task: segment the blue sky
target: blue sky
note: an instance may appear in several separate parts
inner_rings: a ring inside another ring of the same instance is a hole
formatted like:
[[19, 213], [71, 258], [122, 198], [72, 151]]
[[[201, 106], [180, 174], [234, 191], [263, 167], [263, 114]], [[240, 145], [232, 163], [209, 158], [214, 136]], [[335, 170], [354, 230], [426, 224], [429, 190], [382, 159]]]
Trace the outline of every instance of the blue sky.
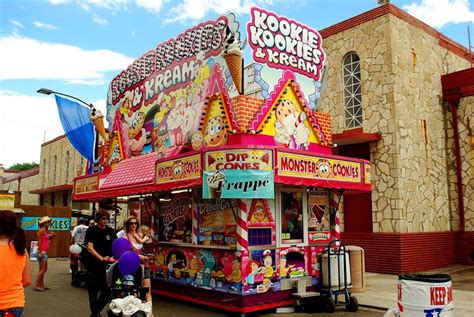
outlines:
[[[378, 0], [183, 0], [38, 0], [34, 1], [2, 0], [0, 4], [0, 105], [0, 163], [7, 167], [18, 162], [39, 161], [41, 143], [63, 134], [57, 113], [54, 98], [37, 94], [35, 90], [45, 87], [73, 95], [104, 109], [109, 81], [135, 59], [164, 41], [203, 21], [215, 18], [228, 12], [235, 12], [244, 35], [243, 25], [249, 20], [249, 7], [253, 4], [301, 22], [317, 30], [327, 27], [376, 7]], [[472, 0], [392, 0], [393, 4], [413, 15], [468, 48], [467, 26], [471, 26], [471, 41], [474, 46], [474, 6]]]

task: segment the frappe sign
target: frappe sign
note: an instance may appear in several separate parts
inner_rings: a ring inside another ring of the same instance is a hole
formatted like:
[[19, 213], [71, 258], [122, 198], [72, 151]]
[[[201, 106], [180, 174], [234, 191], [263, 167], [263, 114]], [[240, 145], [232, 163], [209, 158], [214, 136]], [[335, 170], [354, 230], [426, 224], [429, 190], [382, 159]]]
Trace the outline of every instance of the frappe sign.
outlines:
[[251, 10], [251, 20], [247, 25], [247, 29], [249, 44], [253, 51], [253, 58], [257, 62], [266, 64], [271, 67], [281, 69], [289, 69], [315, 80], [319, 80], [323, 66], [324, 66], [325, 54], [322, 48], [322, 40], [321, 36], [317, 31], [310, 28], [295, 21], [254, 6]]

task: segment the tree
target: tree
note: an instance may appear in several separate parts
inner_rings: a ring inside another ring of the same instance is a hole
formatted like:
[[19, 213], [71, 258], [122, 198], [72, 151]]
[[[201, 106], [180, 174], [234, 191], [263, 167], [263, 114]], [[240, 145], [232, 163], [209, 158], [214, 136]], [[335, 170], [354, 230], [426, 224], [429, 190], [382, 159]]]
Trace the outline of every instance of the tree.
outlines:
[[20, 171], [28, 170], [36, 167], [40, 165], [34, 162], [30, 162], [32, 163], [18, 163], [14, 164], [8, 168], [9, 170]]

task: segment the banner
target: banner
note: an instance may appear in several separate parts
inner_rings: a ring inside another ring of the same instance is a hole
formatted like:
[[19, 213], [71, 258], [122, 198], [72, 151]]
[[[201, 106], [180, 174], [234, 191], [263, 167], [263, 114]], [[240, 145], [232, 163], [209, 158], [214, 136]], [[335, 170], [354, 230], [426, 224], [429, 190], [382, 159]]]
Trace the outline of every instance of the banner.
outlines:
[[200, 178], [201, 160], [200, 154], [198, 154], [184, 157], [178, 159], [160, 162], [156, 166], [156, 183], [159, 184], [187, 180], [196, 179]]
[[224, 198], [237, 198], [241, 199], [248, 198], [265, 198], [274, 199], [274, 184], [273, 171], [251, 170], [218, 170], [214, 171], [204, 171], [203, 192], [203, 199], [215, 198], [217, 199]]
[[55, 95], [58, 110], [61, 123], [67, 138], [73, 147], [85, 158], [90, 161], [89, 168], [89, 173], [92, 173], [92, 171], [94, 160], [94, 146], [95, 136], [93, 123], [90, 121], [89, 116], [90, 110], [87, 108], [72, 100]]
[[[69, 231], [71, 226], [71, 222], [70, 218], [49, 217], [52, 219], [51, 225], [48, 230], [55, 231]], [[21, 217], [20, 222], [20, 226], [26, 231], [37, 231], [39, 228], [39, 220], [43, 217]]]

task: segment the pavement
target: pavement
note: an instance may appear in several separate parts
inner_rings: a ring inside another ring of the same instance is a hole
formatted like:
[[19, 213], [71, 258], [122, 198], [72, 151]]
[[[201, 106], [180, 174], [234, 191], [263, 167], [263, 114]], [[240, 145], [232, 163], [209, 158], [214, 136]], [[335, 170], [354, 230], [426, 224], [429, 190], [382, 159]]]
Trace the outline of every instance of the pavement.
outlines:
[[[45, 278], [45, 284], [52, 289], [44, 292], [34, 292], [31, 286], [26, 289], [26, 299], [25, 316], [32, 317], [57, 317], [62, 316], [75, 317], [89, 316], [87, 289], [70, 287], [69, 262], [65, 259], [49, 259], [49, 268]], [[296, 316], [316, 316], [320, 317], [329, 316], [383, 316], [387, 309], [397, 307], [397, 275], [366, 273], [366, 292], [353, 294], [358, 299], [360, 310], [356, 313], [345, 312], [343, 307], [338, 307], [335, 313], [331, 314], [321, 313], [314, 314], [298, 313], [277, 313], [273, 310], [251, 314], [247, 316], [277, 317]], [[474, 266], [457, 265], [433, 271], [430, 273], [443, 273], [451, 275], [453, 286], [454, 310], [455, 316], [474, 316], [474, 306], [472, 302], [474, 298]], [[162, 297], [154, 296], [153, 305], [153, 312], [155, 317], [182, 317], [197, 316], [201, 317], [230, 316], [225, 312], [201, 306]], [[32, 276], [34, 281], [38, 269], [37, 262], [32, 262]]]
[[[464, 317], [465, 316], [474, 316], [474, 266], [470, 265], [456, 265], [434, 270], [427, 273], [449, 274], [452, 278], [453, 296], [454, 312], [456, 316]], [[381, 274], [373, 273], [366, 273], [366, 288], [364, 293], [353, 294], [358, 300], [360, 306], [374, 308], [384, 310], [397, 307], [397, 286], [398, 275]]]

